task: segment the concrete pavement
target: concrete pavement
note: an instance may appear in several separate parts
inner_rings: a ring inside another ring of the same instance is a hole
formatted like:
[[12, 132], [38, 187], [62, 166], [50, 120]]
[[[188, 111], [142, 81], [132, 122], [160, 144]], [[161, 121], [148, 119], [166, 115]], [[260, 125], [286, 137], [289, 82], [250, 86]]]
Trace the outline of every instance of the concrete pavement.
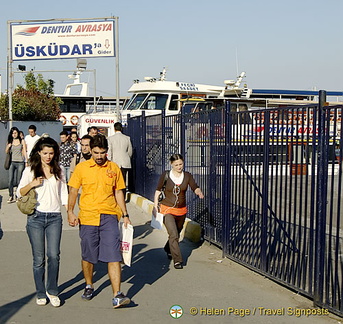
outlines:
[[[32, 272], [32, 259], [30, 247], [25, 230], [26, 216], [20, 213], [15, 204], [7, 204], [7, 190], [0, 190], [0, 220], [4, 234], [0, 242], [0, 279], [0, 323], [26, 324], [41, 323], [117, 323], [229, 323], [233, 322], [254, 323], [338, 323], [341, 319], [332, 314], [324, 315], [296, 316], [297, 312], [315, 312], [311, 301], [223, 257], [221, 251], [208, 243], [196, 244], [186, 239], [180, 243], [186, 264], [183, 270], [175, 270], [163, 251], [163, 247], [168, 235], [163, 231], [154, 230], [149, 226], [150, 214], [133, 202], [129, 203], [128, 208], [135, 229], [132, 267], [124, 266], [122, 274], [122, 290], [133, 300], [129, 306], [113, 310], [111, 303], [111, 287], [107, 276], [106, 265], [98, 264], [95, 269], [95, 297], [90, 301], [83, 301], [80, 296], [84, 288], [83, 277], [80, 269], [80, 250], [78, 230], [70, 228], [64, 220], [61, 250], [60, 283], [60, 296], [62, 303], [61, 308], [54, 308], [50, 305], [40, 306], [35, 305], [35, 293]], [[178, 320], [169, 316], [170, 308], [175, 305], [183, 307], [183, 314]]]

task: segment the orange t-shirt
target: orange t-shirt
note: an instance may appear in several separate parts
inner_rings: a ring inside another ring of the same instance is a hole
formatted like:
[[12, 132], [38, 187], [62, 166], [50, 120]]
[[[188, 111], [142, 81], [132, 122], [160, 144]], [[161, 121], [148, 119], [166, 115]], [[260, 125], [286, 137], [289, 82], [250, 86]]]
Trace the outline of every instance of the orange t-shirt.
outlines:
[[116, 163], [107, 160], [104, 165], [98, 165], [92, 158], [84, 162], [78, 163], [67, 185], [77, 189], [82, 188], [80, 199], [80, 209], [79, 216], [80, 224], [98, 226], [100, 225], [100, 214], [113, 214], [118, 216], [118, 221], [122, 215], [122, 211], [115, 198], [114, 194], [114, 190], [118, 190], [126, 188], [122, 172]]

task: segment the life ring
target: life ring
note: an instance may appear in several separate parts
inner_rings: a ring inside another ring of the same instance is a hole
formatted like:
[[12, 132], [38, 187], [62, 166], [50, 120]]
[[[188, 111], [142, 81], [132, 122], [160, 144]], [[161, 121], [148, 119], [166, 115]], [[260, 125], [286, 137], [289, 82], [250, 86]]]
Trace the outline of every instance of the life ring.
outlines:
[[77, 125], [78, 123], [79, 117], [77, 115], [73, 115], [70, 119], [71, 124], [73, 125]]
[[65, 125], [67, 120], [65, 116], [61, 115], [59, 119], [62, 123], [64, 125]]

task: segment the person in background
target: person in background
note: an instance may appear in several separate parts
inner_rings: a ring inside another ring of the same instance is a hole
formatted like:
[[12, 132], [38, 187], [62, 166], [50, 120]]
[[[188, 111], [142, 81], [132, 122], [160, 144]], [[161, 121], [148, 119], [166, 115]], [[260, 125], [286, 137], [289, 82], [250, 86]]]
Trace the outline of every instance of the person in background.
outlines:
[[[120, 235], [118, 225], [119, 218], [123, 217], [124, 227], [131, 223], [128, 215], [122, 190], [125, 186], [124, 180], [121, 172], [118, 166], [113, 162], [107, 160], [108, 143], [106, 137], [100, 134], [93, 137], [90, 142], [92, 158], [77, 165], [69, 182], [68, 217], [69, 225], [73, 227], [79, 225], [79, 232], [81, 240], [82, 262], [82, 268], [86, 284], [84, 292], [81, 297], [85, 300], [91, 300], [94, 294], [93, 277], [94, 264], [100, 261], [108, 264], [108, 273], [112, 288], [113, 294], [112, 303], [114, 308], [129, 304], [131, 300], [123, 294], [120, 289], [121, 283], [121, 266], [122, 256], [120, 250]], [[80, 211], [78, 217], [74, 214], [74, 209], [80, 187], [82, 190], [80, 200]]]
[[93, 137], [98, 134], [98, 128], [95, 126], [91, 126], [90, 128], [89, 126], [87, 130], [88, 134], [89, 135]]
[[70, 135], [71, 142], [70, 143], [75, 146], [76, 150], [77, 148], [77, 153], [80, 153], [81, 151], [81, 147], [80, 143], [78, 139], [78, 135], [77, 132], [71, 132]]
[[61, 165], [65, 168], [66, 179], [67, 183], [70, 177], [70, 167], [71, 161], [75, 153], [76, 154], [77, 154], [77, 150], [75, 146], [70, 143], [68, 134], [65, 130], [60, 133], [60, 142], [61, 140], [60, 147], [60, 161]]
[[[174, 154], [170, 157], [171, 171], [165, 171], [160, 177], [154, 196], [154, 216], [159, 211], [164, 214], [163, 221], [165, 226], [166, 226], [169, 237], [164, 249], [169, 259], [173, 259], [175, 269], [183, 269], [183, 260], [179, 245], [179, 235], [183, 227], [187, 213], [186, 200], [186, 191], [189, 186], [198, 197], [202, 199], [204, 198], [202, 191], [196, 183], [191, 173], [183, 171], [184, 165], [184, 160], [181, 154]], [[163, 186], [165, 187], [164, 191], [165, 197], [160, 203], [160, 207], [158, 199]]]
[[[108, 154], [108, 159], [116, 163], [121, 169], [126, 184], [127, 186], [127, 174], [131, 168], [131, 159], [133, 151], [131, 141], [129, 136], [122, 134], [123, 128], [121, 122], [116, 122], [114, 125], [115, 134], [108, 138], [109, 147]], [[126, 189], [124, 189], [124, 197], [125, 195]]]
[[25, 136], [25, 141], [27, 148], [27, 155], [29, 158], [32, 149], [34, 145], [40, 137], [40, 136], [36, 134], [36, 126], [34, 125], [30, 125], [28, 128], [28, 132], [29, 134]]
[[[26, 196], [33, 187], [37, 195], [37, 203], [36, 208], [33, 214], [27, 216], [27, 223], [26, 228], [31, 246], [33, 258], [33, 272], [36, 290], [36, 304], [40, 306], [46, 306], [48, 297], [52, 306], [56, 307], [60, 306], [60, 300], [58, 296], [58, 279], [60, 259], [60, 245], [62, 229], [62, 225], [61, 204], [66, 206], [68, 197], [67, 186], [64, 171], [59, 164], [59, 147], [57, 142], [49, 137], [42, 137], [35, 144], [31, 152], [30, 161], [30, 165], [25, 169], [17, 190], [18, 197]], [[45, 253], [47, 256], [47, 278], [45, 283]]]
[[14, 187], [17, 187], [25, 167], [25, 161], [27, 161], [27, 149], [25, 141], [21, 139], [20, 134], [19, 136], [20, 130], [16, 127], [12, 127], [9, 133], [6, 148], [5, 150], [6, 154], [10, 152], [11, 154], [11, 162], [9, 170], [9, 180], [8, 184], [9, 192], [9, 197], [6, 203], [12, 203], [16, 201], [14, 194]]
[[24, 131], [19, 131], [19, 135], [22, 140], [25, 140], [25, 136], [23, 132]]
[[89, 134], [85, 135], [81, 138], [81, 152], [76, 154], [72, 159], [71, 161], [70, 168], [70, 176], [72, 176], [72, 172], [73, 174], [75, 168], [78, 163], [88, 160], [91, 158], [90, 141], [92, 138]]

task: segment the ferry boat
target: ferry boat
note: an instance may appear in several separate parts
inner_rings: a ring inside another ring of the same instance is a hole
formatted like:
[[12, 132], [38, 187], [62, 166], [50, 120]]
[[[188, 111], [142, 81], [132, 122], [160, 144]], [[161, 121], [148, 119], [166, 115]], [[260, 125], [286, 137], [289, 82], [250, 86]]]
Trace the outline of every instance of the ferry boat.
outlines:
[[[167, 81], [166, 76], [166, 69], [164, 68], [160, 74], [160, 78], [149, 77], [145, 77], [143, 82], [136, 79], [128, 91], [132, 96], [130, 100], [121, 112], [122, 120], [126, 121], [128, 115], [133, 116], [140, 115], [144, 110], [146, 115], [158, 114], [165, 110], [166, 115], [179, 114], [182, 108], [189, 112], [193, 112], [205, 109], [211, 109], [220, 107], [224, 105], [224, 100], [228, 100], [239, 105], [239, 109], [237, 105], [233, 105], [233, 109], [243, 110], [278, 107], [288, 105], [306, 105], [318, 103], [318, 90], [300, 90], [260, 89], [248, 88], [247, 84], [241, 85], [246, 73], [242, 72], [235, 80], [224, 80], [224, 86], [218, 86], [199, 84], [189, 82]], [[332, 100], [328, 104], [342, 104], [343, 96], [343, 91], [328, 91], [327, 96]], [[204, 99], [209, 99], [205, 104]], [[212, 107], [207, 103], [212, 103]]]

